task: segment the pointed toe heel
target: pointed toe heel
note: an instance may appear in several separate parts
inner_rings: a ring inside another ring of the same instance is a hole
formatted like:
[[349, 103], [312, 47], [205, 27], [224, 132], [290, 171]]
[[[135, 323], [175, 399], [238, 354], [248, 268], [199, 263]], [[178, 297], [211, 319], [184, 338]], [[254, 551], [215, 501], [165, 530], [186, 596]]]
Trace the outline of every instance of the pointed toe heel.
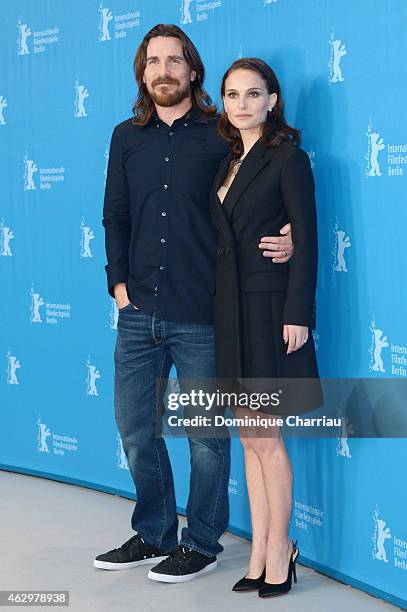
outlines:
[[244, 577], [235, 583], [235, 584], [232, 588], [233, 591], [238, 592], [250, 592], [258, 590], [265, 578], [265, 574], [266, 570], [264, 569], [260, 577], [256, 579], [251, 579]]
[[263, 580], [259, 587], [258, 593], [259, 597], [265, 598], [275, 596], [281, 595], [287, 593], [291, 589], [292, 579], [292, 575], [294, 578], [294, 582], [297, 583], [297, 579], [295, 563], [299, 554], [299, 550], [297, 547], [297, 541], [294, 543], [293, 541], [293, 550], [290, 559], [288, 569], [287, 579], [282, 583], [275, 584], [269, 583]]

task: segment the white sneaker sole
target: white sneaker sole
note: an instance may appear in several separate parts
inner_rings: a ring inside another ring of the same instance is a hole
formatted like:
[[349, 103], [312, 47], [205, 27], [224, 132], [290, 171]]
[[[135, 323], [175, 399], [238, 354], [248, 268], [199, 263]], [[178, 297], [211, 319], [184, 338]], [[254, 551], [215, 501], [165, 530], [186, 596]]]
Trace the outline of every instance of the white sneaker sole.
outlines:
[[159, 573], [156, 573], [151, 569], [148, 574], [148, 578], [157, 581], [171, 583], [176, 583], [185, 582], [193, 579], [199, 576], [216, 568], [217, 566], [217, 560], [214, 561], [206, 566], [201, 570], [192, 574], [180, 576], [167, 575]]
[[124, 563], [115, 563], [102, 561], [94, 559], [94, 567], [100, 569], [110, 570], [117, 571], [134, 568], [146, 564], [156, 564], [162, 561], [168, 557], [168, 555], [164, 556], [151, 557], [137, 561]]

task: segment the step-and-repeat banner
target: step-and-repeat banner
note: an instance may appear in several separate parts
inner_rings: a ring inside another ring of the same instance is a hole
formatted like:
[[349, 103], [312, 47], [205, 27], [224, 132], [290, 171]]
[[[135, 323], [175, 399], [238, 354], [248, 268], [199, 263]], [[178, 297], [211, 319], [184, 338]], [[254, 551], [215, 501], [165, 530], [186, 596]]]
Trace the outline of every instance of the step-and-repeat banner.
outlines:
[[[110, 138], [114, 125], [129, 117], [136, 92], [132, 66], [135, 51], [145, 32], [158, 22], [174, 23], [184, 28], [199, 49], [207, 69], [207, 89], [218, 103], [221, 74], [237, 57], [258, 56], [271, 64], [282, 83], [288, 121], [303, 131], [303, 146], [310, 156], [317, 187], [320, 257], [315, 338], [321, 375], [328, 377], [407, 377], [407, 356], [405, 247], [407, 220], [407, 131], [406, 114], [407, 76], [405, 65], [407, 6], [404, 0], [170, 0], [68, 0], [56, 3], [49, 0], [3, 0], [0, 27], [0, 179], [1, 183], [0, 236], [1, 291], [0, 312], [1, 463], [3, 468], [39, 474], [133, 496], [134, 489], [114, 419], [113, 396], [114, 351], [118, 312], [106, 289], [104, 231], [101, 221]], [[407, 496], [406, 479], [407, 449], [404, 439], [354, 439], [344, 427], [333, 437], [321, 440], [287, 439], [294, 470], [294, 494], [291, 535], [298, 538], [304, 563], [399, 604], [407, 601]], [[230, 485], [231, 530], [249, 536], [250, 520], [240, 440], [233, 439]], [[179, 509], [185, 508], [188, 489], [189, 458], [186, 439], [168, 440], [174, 468]]]

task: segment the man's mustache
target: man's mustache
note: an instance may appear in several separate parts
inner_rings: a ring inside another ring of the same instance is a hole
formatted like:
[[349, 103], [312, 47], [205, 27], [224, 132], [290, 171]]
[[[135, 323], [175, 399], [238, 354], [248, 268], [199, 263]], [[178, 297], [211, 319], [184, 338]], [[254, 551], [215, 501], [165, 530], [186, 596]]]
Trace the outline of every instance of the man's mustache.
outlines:
[[158, 77], [152, 81], [152, 87], [154, 87], [161, 84], [173, 84], [178, 85], [180, 84], [178, 80], [174, 78], [168, 77]]

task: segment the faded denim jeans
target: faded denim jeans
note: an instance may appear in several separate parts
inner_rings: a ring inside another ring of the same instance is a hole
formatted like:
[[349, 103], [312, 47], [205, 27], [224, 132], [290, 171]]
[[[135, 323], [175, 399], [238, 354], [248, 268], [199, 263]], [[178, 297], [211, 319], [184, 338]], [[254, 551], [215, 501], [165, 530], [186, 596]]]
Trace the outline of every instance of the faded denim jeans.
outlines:
[[[116, 421], [137, 493], [137, 500], [131, 520], [132, 527], [149, 543], [167, 552], [178, 546], [178, 523], [173, 476], [165, 441], [156, 435], [156, 379], [167, 379], [173, 363], [176, 367], [178, 379], [200, 377], [216, 378], [213, 325], [185, 324], [157, 319], [155, 315], [147, 315], [130, 304], [119, 310], [117, 338], [114, 357], [115, 361], [115, 411]], [[182, 529], [180, 543], [209, 556], [215, 555], [224, 549], [217, 541], [227, 527], [229, 514], [228, 487], [230, 464], [230, 437], [215, 437], [200, 438], [189, 436], [191, 462], [190, 490], [187, 506], [187, 526]]]

